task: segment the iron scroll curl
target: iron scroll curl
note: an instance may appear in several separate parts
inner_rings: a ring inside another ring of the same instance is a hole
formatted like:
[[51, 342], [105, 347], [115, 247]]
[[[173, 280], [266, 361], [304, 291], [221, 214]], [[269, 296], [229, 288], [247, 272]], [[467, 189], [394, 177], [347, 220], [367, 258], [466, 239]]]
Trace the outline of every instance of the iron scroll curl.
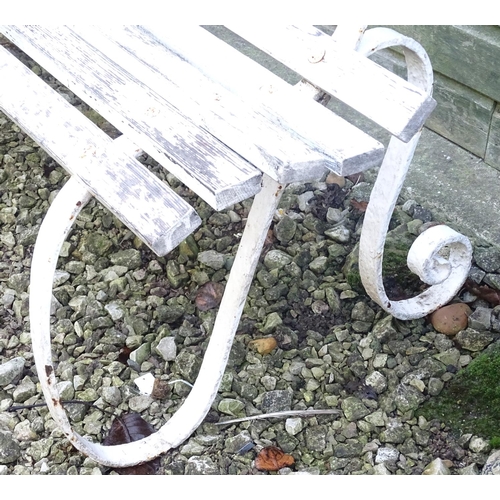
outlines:
[[[425, 283], [431, 286], [417, 296], [409, 299], [393, 301], [388, 298], [383, 282], [382, 271], [383, 253], [390, 220], [421, 134], [421, 129], [406, 143], [392, 136], [371, 194], [365, 216], [360, 240], [359, 255], [359, 267], [361, 279], [365, 289], [372, 299], [386, 311], [398, 319], [409, 320], [423, 317], [449, 302], [456, 294], [465, 281], [470, 270], [472, 258], [472, 246], [468, 238], [445, 225], [431, 227], [418, 236], [410, 249], [407, 258], [408, 267]], [[404, 53], [408, 76], [408, 81], [426, 92], [431, 96], [433, 84], [433, 71], [428, 55], [419, 43], [388, 28], [373, 28], [365, 32], [357, 48], [358, 53], [369, 56], [382, 49], [397, 46], [402, 47]]]

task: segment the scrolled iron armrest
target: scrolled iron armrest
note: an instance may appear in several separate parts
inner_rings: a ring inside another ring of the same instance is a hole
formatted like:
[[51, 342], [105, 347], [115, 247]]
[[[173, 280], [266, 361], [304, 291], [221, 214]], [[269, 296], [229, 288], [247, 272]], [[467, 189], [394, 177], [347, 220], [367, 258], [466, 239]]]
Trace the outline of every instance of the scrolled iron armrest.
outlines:
[[[428, 229], [417, 238], [410, 249], [407, 259], [408, 267], [423, 281], [431, 286], [419, 295], [407, 300], [393, 301], [388, 298], [382, 279], [382, 267], [384, 247], [390, 220], [421, 134], [421, 130], [407, 144], [392, 136], [375, 183], [365, 215], [360, 241], [359, 266], [362, 282], [369, 296], [386, 311], [398, 319], [409, 320], [423, 317], [450, 301], [456, 294], [464, 282], [470, 269], [472, 257], [472, 246], [469, 239], [445, 225], [439, 225]], [[390, 29], [384, 28], [374, 28], [365, 32], [356, 51], [368, 56], [382, 49], [394, 46], [403, 47], [408, 73], [408, 81], [431, 94], [433, 82], [432, 68], [426, 52], [419, 43]]]

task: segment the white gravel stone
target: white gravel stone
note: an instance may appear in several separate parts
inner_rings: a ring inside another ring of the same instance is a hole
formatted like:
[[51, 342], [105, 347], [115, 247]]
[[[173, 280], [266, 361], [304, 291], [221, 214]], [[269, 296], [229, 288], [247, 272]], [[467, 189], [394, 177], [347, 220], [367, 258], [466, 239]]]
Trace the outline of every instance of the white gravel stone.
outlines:
[[489, 442], [482, 438], [477, 436], [473, 436], [470, 441], [469, 444], [469, 449], [475, 453], [479, 453], [489, 451], [490, 447]]
[[375, 463], [380, 464], [380, 463], [393, 462], [395, 463], [398, 459], [400, 454], [398, 450], [394, 448], [386, 447], [379, 447], [375, 459]]
[[347, 243], [351, 236], [350, 230], [343, 226], [339, 226], [325, 231], [325, 235], [332, 240], [338, 243]]
[[0, 386], [6, 386], [14, 382], [21, 376], [24, 369], [25, 363], [25, 359], [22, 357], [16, 357], [0, 365]]
[[391, 475], [390, 471], [387, 468], [384, 463], [379, 463], [381, 464], [378, 464], [373, 467], [374, 475]]
[[425, 475], [450, 475], [451, 473], [449, 469], [445, 464], [442, 459], [437, 458], [427, 465], [422, 474]]
[[385, 367], [387, 362], [388, 356], [387, 354], [381, 354], [379, 353], [374, 356], [373, 364], [374, 368], [381, 368]]
[[175, 360], [177, 353], [177, 348], [174, 337], [163, 337], [160, 341], [156, 347], [156, 351], [160, 354], [165, 361], [171, 361]]
[[287, 433], [293, 436], [294, 436], [303, 430], [303, 420], [300, 418], [287, 418], [285, 422], [285, 429]]

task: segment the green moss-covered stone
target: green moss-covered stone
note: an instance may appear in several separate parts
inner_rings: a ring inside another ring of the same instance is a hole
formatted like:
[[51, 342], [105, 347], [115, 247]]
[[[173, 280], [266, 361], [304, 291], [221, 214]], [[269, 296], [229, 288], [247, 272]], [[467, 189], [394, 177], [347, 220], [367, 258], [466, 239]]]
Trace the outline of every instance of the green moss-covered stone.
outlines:
[[[418, 290], [421, 284], [420, 280], [416, 275], [411, 272], [407, 266], [407, 258], [408, 252], [416, 236], [409, 233], [406, 224], [402, 224], [387, 234], [384, 251], [383, 266], [383, 276], [385, 280], [389, 279], [385, 284], [389, 297], [392, 298], [393, 290], [398, 293], [408, 293], [408, 295], [414, 295]], [[359, 244], [358, 243], [347, 257], [344, 265], [342, 271], [352, 289], [360, 293], [364, 293], [364, 290], [359, 272]]]
[[88, 233], [82, 238], [82, 242], [79, 248], [80, 252], [89, 252], [95, 255], [102, 256], [108, 252], [112, 246], [112, 242], [106, 235], [94, 232]]
[[467, 367], [460, 371], [457, 375], [442, 392], [425, 403], [417, 411], [417, 415], [422, 415], [428, 419], [439, 418], [453, 429], [462, 433], [472, 433], [488, 438], [500, 435], [500, 422], [498, 418], [500, 411], [500, 345], [497, 343], [473, 360]]
[[115, 253], [110, 256], [111, 262], [115, 265], [124, 266], [130, 269], [135, 269], [139, 267], [142, 263], [141, 254], [139, 250], [135, 249], [127, 249]]
[[241, 415], [245, 407], [245, 405], [242, 401], [234, 399], [226, 398], [221, 400], [218, 406], [218, 410], [223, 413], [229, 415], [237, 417]]
[[179, 254], [194, 260], [197, 258], [199, 251], [198, 245], [197, 245], [196, 241], [192, 235], [189, 235], [179, 246]]

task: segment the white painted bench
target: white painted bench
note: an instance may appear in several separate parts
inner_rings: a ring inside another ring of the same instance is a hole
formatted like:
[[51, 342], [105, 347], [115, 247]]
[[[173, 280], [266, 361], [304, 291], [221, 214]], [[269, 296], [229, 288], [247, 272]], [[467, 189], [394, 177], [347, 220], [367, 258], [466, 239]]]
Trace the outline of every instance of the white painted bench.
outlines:
[[[409, 301], [389, 301], [383, 288], [381, 267], [387, 226], [425, 121], [436, 105], [432, 97], [432, 69], [426, 54], [419, 44], [390, 30], [354, 26], [338, 27], [332, 38], [314, 27], [228, 26], [233, 31], [293, 69], [305, 79], [294, 87], [198, 26], [134, 27], [1, 26], [2, 33], [124, 134], [114, 141], [0, 46], [0, 107], [72, 175], [51, 205], [41, 227], [33, 255], [30, 291], [30, 319], [33, 351], [42, 389], [52, 416], [75, 447], [102, 464], [121, 468], [147, 461], [184, 442], [202, 422], [217, 393], [266, 234], [279, 203], [283, 189], [288, 183], [318, 180], [329, 170], [345, 176], [382, 164], [368, 207], [360, 243], [360, 270], [365, 287], [372, 298], [394, 316], [404, 319], [422, 317], [451, 299], [465, 279], [472, 259], [469, 240], [443, 225], [422, 233], [409, 253], [409, 267], [432, 287]], [[53, 277], [60, 248], [81, 208], [94, 195], [159, 255], [167, 255], [202, 222], [193, 209], [135, 159], [143, 150], [218, 211], [255, 195], [197, 381], [183, 405], [157, 433], [134, 443], [106, 447], [90, 442], [72, 430], [57, 391], [50, 341], [50, 307]], [[320, 104], [326, 94], [336, 97], [391, 132], [392, 138], [384, 157], [384, 146]], [[395, 44], [405, 47], [409, 82], [398, 77], [366, 58], [373, 52]], [[448, 257], [440, 252], [446, 246]]]

